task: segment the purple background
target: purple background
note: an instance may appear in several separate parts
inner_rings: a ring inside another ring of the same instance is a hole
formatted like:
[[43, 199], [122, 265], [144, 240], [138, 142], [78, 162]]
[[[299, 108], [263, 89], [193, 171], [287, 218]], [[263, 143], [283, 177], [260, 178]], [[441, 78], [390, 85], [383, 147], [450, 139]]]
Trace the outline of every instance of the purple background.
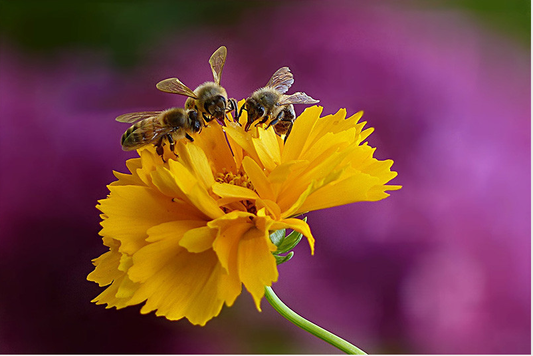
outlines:
[[266, 83], [275, 70], [287, 64], [296, 77], [291, 92], [303, 91], [320, 100], [326, 114], [345, 107], [350, 114], [363, 109], [369, 126], [377, 130], [368, 138], [379, 159], [393, 159], [398, 176], [392, 183], [404, 186], [382, 202], [354, 204], [308, 214], [317, 243], [314, 257], [303, 242], [290, 262], [280, 266], [280, 280], [273, 288], [291, 308], [371, 353], [529, 353], [531, 345], [530, 138], [530, 46], [505, 32], [486, 26], [457, 9], [386, 2], [337, 2], [275, 4], [245, 8], [231, 21], [166, 32], [143, 46], [137, 64], [120, 68], [106, 50], [80, 46], [63, 47], [43, 54], [26, 50], [4, 35], [0, 50], [0, 353], [335, 353], [339, 351], [287, 323], [264, 300], [259, 314], [247, 292], [203, 328], [139, 313], [139, 306], [116, 311], [89, 303], [102, 289], [84, 279], [92, 269], [91, 260], [106, 251], [98, 235], [100, 219], [94, 205], [107, 194], [106, 184], [114, 180], [112, 170], [125, 171], [125, 160], [135, 155], [121, 151], [118, 138], [127, 127], [112, 120], [121, 113], [183, 105], [185, 98], [156, 91], [155, 82], [174, 75], [192, 87], [211, 78], [207, 58], [220, 44], [228, 46], [228, 57], [221, 81], [231, 96], [240, 99]]

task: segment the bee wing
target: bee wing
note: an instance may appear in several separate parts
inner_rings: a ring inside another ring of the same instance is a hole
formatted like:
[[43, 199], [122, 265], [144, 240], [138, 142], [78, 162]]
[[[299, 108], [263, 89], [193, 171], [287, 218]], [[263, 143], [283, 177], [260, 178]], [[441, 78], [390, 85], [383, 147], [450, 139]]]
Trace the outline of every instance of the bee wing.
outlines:
[[290, 95], [283, 95], [279, 102], [277, 104], [278, 106], [292, 104], [314, 104], [319, 102], [319, 100], [316, 100], [306, 94], [302, 92], [298, 92]]
[[209, 63], [210, 63], [213, 74], [214, 81], [216, 84], [220, 84], [222, 71], [223, 68], [226, 60], [227, 52], [227, 48], [224, 46], [222, 46], [216, 50], [210, 58]]
[[133, 123], [144, 119], [151, 118], [158, 116], [161, 112], [162, 111], [145, 111], [143, 112], [129, 113], [118, 116], [115, 120], [119, 122], [129, 123]]
[[191, 89], [184, 84], [177, 78], [170, 78], [161, 81], [155, 85], [160, 91], [182, 95], [197, 99], [197, 97]]
[[288, 91], [288, 90], [294, 82], [293, 76], [288, 67], [282, 67], [275, 72], [265, 87], [269, 87], [273, 88], [282, 94]]

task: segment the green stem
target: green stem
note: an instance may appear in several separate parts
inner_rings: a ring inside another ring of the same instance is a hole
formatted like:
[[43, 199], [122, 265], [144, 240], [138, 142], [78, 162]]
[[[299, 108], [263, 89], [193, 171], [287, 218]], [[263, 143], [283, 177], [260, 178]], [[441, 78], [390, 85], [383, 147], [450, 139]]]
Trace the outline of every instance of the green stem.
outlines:
[[265, 294], [266, 298], [276, 311], [277, 311], [284, 317], [297, 326], [334, 346], [348, 354], [368, 355], [365, 352], [341, 338], [330, 332], [314, 324], [297, 314], [286, 306], [277, 296], [272, 289], [273, 288], [267, 286], [265, 289]]

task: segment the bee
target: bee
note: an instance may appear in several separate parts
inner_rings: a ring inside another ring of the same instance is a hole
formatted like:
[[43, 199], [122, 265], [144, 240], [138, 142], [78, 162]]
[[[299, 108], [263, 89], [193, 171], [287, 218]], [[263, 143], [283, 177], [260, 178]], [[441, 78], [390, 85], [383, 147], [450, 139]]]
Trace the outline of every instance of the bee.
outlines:
[[296, 116], [293, 104], [290, 104], [285, 106], [281, 113], [278, 115], [279, 119], [276, 123], [273, 119], [266, 128], [267, 130], [272, 124], [275, 132], [280, 136], [285, 135], [285, 141], [290, 133], [292, 129]]
[[244, 129], [248, 131], [254, 121], [261, 120], [257, 124], [262, 124], [271, 119], [267, 127], [273, 125], [278, 134], [288, 134], [295, 119], [295, 114], [293, 104], [312, 104], [320, 102], [302, 92], [298, 92], [290, 95], [284, 95], [294, 82], [293, 76], [288, 67], [283, 67], [275, 72], [265, 87], [259, 89], [254, 92], [251, 97], [247, 98], [239, 113], [239, 117], [243, 109], [247, 111], [248, 115], [248, 119]]
[[223, 124], [223, 120], [227, 112], [236, 111], [237, 107], [235, 99], [229, 99], [226, 91], [220, 84], [222, 70], [226, 61], [227, 51], [226, 46], [220, 46], [212, 55], [209, 61], [213, 75], [214, 81], [202, 84], [193, 91], [177, 78], [171, 78], [160, 81], [156, 86], [160, 91], [183, 95], [188, 97], [185, 103], [185, 110], [196, 110], [202, 117], [206, 123], [210, 122], [213, 118]]
[[134, 150], [151, 143], [156, 147], [156, 153], [163, 158], [164, 146], [163, 140], [166, 138], [169, 144], [170, 150], [174, 153], [175, 142], [186, 137], [190, 142], [194, 141], [191, 134], [200, 132], [202, 128], [202, 124], [195, 110], [189, 110], [181, 108], [172, 108], [162, 111], [148, 111], [124, 114], [116, 118], [116, 121], [134, 124], [122, 135], [121, 142], [123, 150], [127, 151]]

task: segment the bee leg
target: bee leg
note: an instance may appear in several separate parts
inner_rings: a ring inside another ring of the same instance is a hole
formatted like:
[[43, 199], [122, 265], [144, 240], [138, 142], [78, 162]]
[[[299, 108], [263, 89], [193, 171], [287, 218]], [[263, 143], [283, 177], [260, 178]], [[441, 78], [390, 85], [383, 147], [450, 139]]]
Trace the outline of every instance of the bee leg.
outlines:
[[229, 100], [229, 104], [228, 106], [229, 108], [228, 112], [234, 111], [234, 121], [237, 121], [240, 115], [238, 112], [238, 107], [235, 99], [231, 98]]
[[236, 119], [235, 121], [238, 123], [239, 123], [238, 119], [238, 117], [239, 119], [242, 114], [243, 108], [244, 110], [244, 105], [243, 105], [238, 112], [238, 116], [237, 114]]
[[202, 114], [203, 118], [207, 124], [208, 123], [212, 120], [212, 117], [210, 117], [206, 116], [203, 112]]
[[185, 137], [191, 142], [194, 142], [194, 139], [187, 133], [185, 133]]
[[263, 120], [262, 120], [255, 125], [261, 124], [263, 124], [270, 118], [268, 117], [270, 116], [266, 115]]
[[167, 163], [166, 162], [164, 158], [164, 152], [163, 143], [161, 139], [157, 144], [155, 144], [156, 149], [156, 153], [160, 156], [163, 162], [163, 163]]
[[175, 142], [171, 134], [167, 134], [166, 136], [168, 141], [170, 150], [174, 153], [175, 146]]
[[282, 115], [278, 115], [278, 117], [271, 121], [269, 123], [265, 129], [265, 130], [269, 128], [269, 127], [274, 125], [280, 120], [280, 116]]
[[164, 150], [162, 145], [160, 143], [156, 145], [155, 144], [156, 149], [156, 153], [160, 156], [162, 157], [163, 155]]
[[291, 122], [291, 123], [286, 134], [284, 139], [284, 143], [286, 143], [287, 139], [288, 138], [293, 126], [293, 122]]

